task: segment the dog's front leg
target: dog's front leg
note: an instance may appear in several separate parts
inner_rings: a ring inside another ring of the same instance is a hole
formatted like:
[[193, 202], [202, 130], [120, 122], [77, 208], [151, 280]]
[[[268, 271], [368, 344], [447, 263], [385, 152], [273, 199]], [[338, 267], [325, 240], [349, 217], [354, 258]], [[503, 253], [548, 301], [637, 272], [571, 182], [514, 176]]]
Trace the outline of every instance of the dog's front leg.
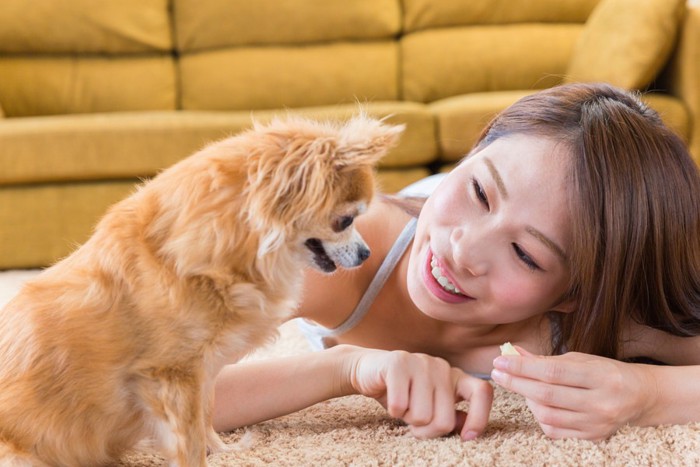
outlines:
[[214, 394], [215, 378], [210, 378], [203, 387], [202, 394], [202, 405], [204, 409], [204, 418], [205, 428], [207, 432], [207, 443], [208, 453], [212, 454], [226, 452], [230, 452], [234, 450], [233, 446], [228, 445], [223, 441], [218, 433], [212, 428], [212, 415], [214, 407]]
[[171, 467], [206, 467], [206, 443], [207, 435], [202, 404], [201, 389], [199, 378], [193, 372], [169, 369], [154, 371], [153, 377], [144, 396], [144, 400], [150, 407], [154, 419], [155, 436], [159, 449]]

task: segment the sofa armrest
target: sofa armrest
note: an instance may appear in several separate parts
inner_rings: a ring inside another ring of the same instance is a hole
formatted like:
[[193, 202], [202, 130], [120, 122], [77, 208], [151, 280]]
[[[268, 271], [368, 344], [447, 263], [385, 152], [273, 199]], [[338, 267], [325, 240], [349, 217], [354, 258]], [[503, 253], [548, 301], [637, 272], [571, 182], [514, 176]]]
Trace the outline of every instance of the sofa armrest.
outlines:
[[688, 3], [685, 17], [679, 34], [678, 43], [670, 64], [669, 89], [672, 94], [682, 100], [690, 114], [690, 150], [696, 162], [700, 163], [700, 2], [695, 0]]

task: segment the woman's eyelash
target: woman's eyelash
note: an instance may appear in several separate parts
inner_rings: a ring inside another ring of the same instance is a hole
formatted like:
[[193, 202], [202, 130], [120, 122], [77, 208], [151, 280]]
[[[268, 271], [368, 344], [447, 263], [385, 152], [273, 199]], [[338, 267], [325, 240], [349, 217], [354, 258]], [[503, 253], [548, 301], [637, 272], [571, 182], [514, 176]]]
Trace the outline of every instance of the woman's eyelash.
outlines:
[[[513, 242], [512, 246], [519, 260], [523, 262], [528, 268], [534, 271], [542, 269], [539, 266], [528, 254], [524, 252], [520, 246]], [[482, 187], [476, 179], [472, 177], [471, 181], [474, 192], [478, 200], [488, 209], [490, 209], [489, 201]]]
[[487, 197], [483, 189], [476, 179], [472, 177], [472, 184], [475, 194], [480, 201], [484, 204], [486, 208], [490, 208], [489, 202]]
[[515, 252], [518, 257], [529, 269], [533, 270], [541, 270], [538, 264], [534, 262], [531, 257], [524, 252], [521, 247], [514, 242], [512, 245]]

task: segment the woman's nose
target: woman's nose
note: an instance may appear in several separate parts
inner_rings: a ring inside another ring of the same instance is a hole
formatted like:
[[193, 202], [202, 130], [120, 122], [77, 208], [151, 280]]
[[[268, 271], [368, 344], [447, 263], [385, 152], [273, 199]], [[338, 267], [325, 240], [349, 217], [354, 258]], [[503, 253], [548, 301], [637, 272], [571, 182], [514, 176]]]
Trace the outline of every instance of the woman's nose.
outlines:
[[458, 227], [453, 230], [450, 237], [452, 249], [453, 260], [456, 267], [463, 269], [474, 276], [481, 276], [486, 274], [488, 270], [488, 264], [486, 260], [486, 255], [488, 248], [485, 233], [464, 227]]

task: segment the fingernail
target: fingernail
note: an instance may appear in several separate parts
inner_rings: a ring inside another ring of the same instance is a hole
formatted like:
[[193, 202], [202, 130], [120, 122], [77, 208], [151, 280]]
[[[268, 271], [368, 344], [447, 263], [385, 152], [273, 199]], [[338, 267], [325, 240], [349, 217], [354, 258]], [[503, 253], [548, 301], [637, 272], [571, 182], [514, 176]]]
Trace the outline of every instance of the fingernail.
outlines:
[[500, 356], [496, 358], [495, 358], [493, 362], [493, 366], [500, 369], [508, 369], [510, 363], [509, 359], [508, 359], [504, 357]]
[[505, 381], [506, 377], [506, 375], [502, 372], [497, 369], [493, 369], [491, 373], [491, 376], [493, 380], [499, 383], [501, 383]]
[[465, 433], [462, 438], [464, 442], [465, 441], [470, 441], [475, 439], [478, 437], [478, 433], [476, 431], [472, 431], [470, 430]]

